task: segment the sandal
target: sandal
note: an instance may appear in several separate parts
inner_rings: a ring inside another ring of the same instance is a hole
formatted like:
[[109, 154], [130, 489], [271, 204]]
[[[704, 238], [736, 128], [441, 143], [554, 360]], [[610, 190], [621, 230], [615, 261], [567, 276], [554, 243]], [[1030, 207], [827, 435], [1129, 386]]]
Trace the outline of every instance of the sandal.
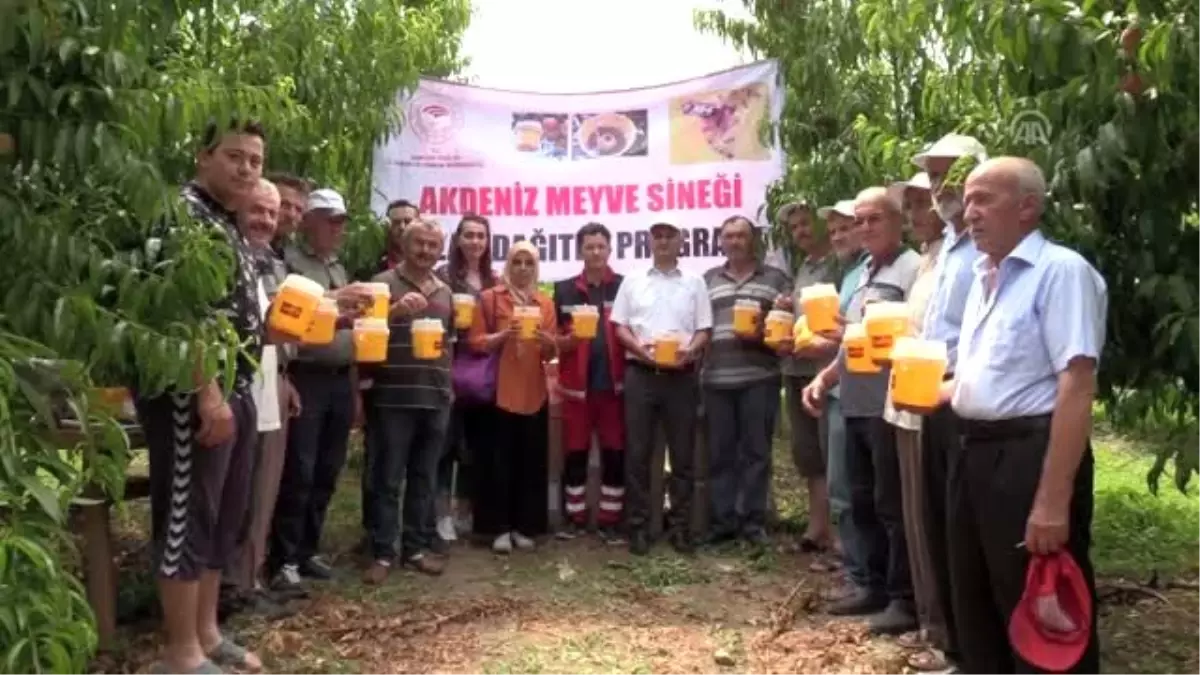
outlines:
[[896, 640], [897, 644], [902, 648], [914, 650], [921, 650], [929, 648], [930, 644], [923, 630], [918, 631], [911, 631], [900, 635]]
[[[205, 660], [192, 670], [186, 671], [187, 675], [221, 675], [225, 672], [210, 660]], [[178, 673], [182, 672], [163, 661], [157, 661], [152, 664], [149, 672], [156, 674], [166, 674]]]
[[799, 549], [803, 553], [820, 553], [826, 551], [828, 547], [819, 541], [810, 538], [806, 536], [800, 539]]
[[930, 648], [919, 651], [909, 654], [906, 659], [907, 665], [918, 672], [925, 673], [940, 673], [948, 671], [949, 664], [943, 653], [939, 650]]
[[836, 557], [824, 557], [816, 559], [809, 565], [808, 569], [813, 572], [818, 573], [826, 573], [835, 572], [843, 568], [841, 563]]
[[249, 651], [226, 638], [222, 639], [207, 655], [211, 662], [226, 667], [249, 672], [259, 672], [262, 666], [254, 667], [247, 662]]

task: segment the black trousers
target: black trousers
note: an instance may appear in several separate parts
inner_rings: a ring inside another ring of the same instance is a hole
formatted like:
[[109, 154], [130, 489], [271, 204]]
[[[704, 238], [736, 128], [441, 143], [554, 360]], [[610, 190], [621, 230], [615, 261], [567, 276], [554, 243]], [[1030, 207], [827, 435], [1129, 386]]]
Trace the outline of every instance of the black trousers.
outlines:
[[949, 405], [944, 405], [924, 419], [921, 433], [922, 457], [925, 490], [924, 527], [934, 582], [945, 625], [936, 629], [945, 631], [944, 635], [932, 635], [932, 641], [955, 661], [958, 657], [958, 644], [954, 625], [950, 580], [947, 525], [948, 513], [949, 471], [961, 451], [960, 420]]
[[548, 528], [548, 408], [544, 406], [532, 415], [518, 414], [496, 408], [490, 410], [491, 421], [475, 419], [465, 421], [468, 425], [480, 423], [490, 424], [490, 446], [476, 446], [475, 497], [472, 503], [475, 534], [493, 536], [514, 532], [530, 537], [544, 534]]
[[287, 453], [273, 520], [271, 548], [271, 568], [276, 569], [283, 564], [297, 564], [317, 553], [327, 511], [346, 458], [348, 440], [354, 417], [354, 392], [348, 370], [322, 372], [312, 367], [296, 368], [294, 363], [290, 376], [303, 404], [301, 414], [290, 421]]
[[[951, 466], [949, 495], [949, 555], [952, 602], [963, 673], [1029, 673], [1042, 671], [1019, 658], [1007, 640], [1007, 622], [1023, 594], [1030, 553], [1017, 544], [1024, 541], [1026, 524], [1041, 475], [1049, 439], [1050, 415], [991, 422], [962, 421], [962, 449]], [[1082, 570], [1095, 603], [1095, 581], [1090, 556], [1094, 466], [1090, 443], [1076, 473], [1070, 510], [1067, 548]], [[1093, 620], [1091, 640], [1079, 663], [1069, 673], [1099, 673], [1100, 663], [1096, 624]]]
[[[450, 416], [443, 453], [438, 462], [437, 475], [437, 486], [440, 495], [452, 495], [459, 499], [470, 499], [469, 459], [470, 447], [466, 439], [464, 420], [474, 413], [476, 406], [455, 403], [450, 412]], [[454, 469], [456, 463], [458, 467], [458, 481], [454, 482]]]
[[649, 530], [651, 465], [657, 428], [660, 420], [664, 427], [671, 470], [668, 485], [671, 508], [667, 518], [670, 531], [690, 537], [694, 470], [694, 453], [699, 387], [696, 373], [692, 371], [657, 370], [631, 362], [625, 372], [626, 457], [626, 509], [628, 526], [631, 531]]
[[862, 535], [869, 581], [872, 590], [883, 592], [893, 601], [912, 602], [913, 592], [904, 525], [899, 460], [896, 444], [895, 429], [881, 417], [845, 418], [845, 448], [851, 492], [851, 517]]

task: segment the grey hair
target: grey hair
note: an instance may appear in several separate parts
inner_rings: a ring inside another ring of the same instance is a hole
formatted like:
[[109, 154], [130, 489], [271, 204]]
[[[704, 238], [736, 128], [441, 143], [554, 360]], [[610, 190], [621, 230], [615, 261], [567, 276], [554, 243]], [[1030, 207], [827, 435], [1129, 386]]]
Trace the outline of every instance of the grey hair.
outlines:
[[885, 187], [879, 186], [873, 186], [860, 191], [856, 196], [854, 200], [856, 206], [864, 203], [873, 202], [884, 205], [886, 209], [895, 215], [900, 216], [904, 216], [904, 208], [902, 203], [892, 191]]
[[423, 230], [436, 233], [443, 242], [445, 242], [446, 234], [442, 228], [438, 223], [420, 218], [415, 218], [406, 225], [401, 235], [401, 241], [404, 246], [409, 244], [416, 231]]
[[260, 178], [255, 188], [255, 191], [259, 191], [274, 195], [279, 199], [279, 192], [277, 186], [271, 181], [265, 178]]
[[1047, 184], [1044, 173], [1034, 161], [1022, 157], [1004, 156], [990, 159], [979, 164], [970, 174], [967, 178], [975, 178], [989, 171], [995, 171], [1009, 177], [1015, 182], [1017, 191], [1018, 197], [1031, 196], [1035, 198], [1038, 209], [1039, 215], [1044, 211], [1046, 198]]
[[798, 211], [804, 210], [811, 211], [811, 206], [806, 202], [790, 202], [780, 207], [776, 213], [775, 223], [785, 223]]

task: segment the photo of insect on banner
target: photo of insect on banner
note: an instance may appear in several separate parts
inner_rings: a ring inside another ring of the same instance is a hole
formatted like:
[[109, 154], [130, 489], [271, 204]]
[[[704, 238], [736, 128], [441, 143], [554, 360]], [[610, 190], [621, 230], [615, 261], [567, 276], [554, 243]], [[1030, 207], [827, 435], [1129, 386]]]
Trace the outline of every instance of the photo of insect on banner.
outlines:
[[771, 158], [771, 149], [764, 144], [759, 128], [769, 117], [770, 88], [766, 83], [760, 82], [733, 89], [714, 90], [673, 98], [670, 103], [670, 152], [672, 164], [693, 164], [737, 160], [764, 161]]

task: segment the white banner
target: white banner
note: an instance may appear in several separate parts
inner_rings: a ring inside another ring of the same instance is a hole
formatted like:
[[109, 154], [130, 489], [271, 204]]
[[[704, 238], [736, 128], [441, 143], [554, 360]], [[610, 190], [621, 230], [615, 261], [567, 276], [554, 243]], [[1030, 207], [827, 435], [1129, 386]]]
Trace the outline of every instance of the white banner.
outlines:
[[526, 238], [541, 250], [543, 282], [578, 274], [581, 267], [573, 238], [586, 222], [602, 222], [613, 234], [612, 266], [620, 273], [643, 269], [650, 264], [649, 226], [664, 221], [678, 225], [684, 234], [683, 268], [698, 274], [723, 261], [715, 233], [725, 218], [740, 214], [757, 222], [768, 186], [783, 174], [783, 160], [776, 141], [764, 144], [763, 124], [778, 121], [782, 103], [775, 61], [765, 61], [719, 73], [652, 88], [580, 94], [545, 94], [503, 91], [424, 79], [412, 96], [401, 99], [407, 118], [402, 131], [380, 146], [375, 155], [373, 210], [382, 216], [389, 201], [403, 198], [419, 205], [423, 216], [436, 220], [451, 234], [464, 213], [473, 212], [490, 219], [493, 259], [499, 266], [512, 243]]

